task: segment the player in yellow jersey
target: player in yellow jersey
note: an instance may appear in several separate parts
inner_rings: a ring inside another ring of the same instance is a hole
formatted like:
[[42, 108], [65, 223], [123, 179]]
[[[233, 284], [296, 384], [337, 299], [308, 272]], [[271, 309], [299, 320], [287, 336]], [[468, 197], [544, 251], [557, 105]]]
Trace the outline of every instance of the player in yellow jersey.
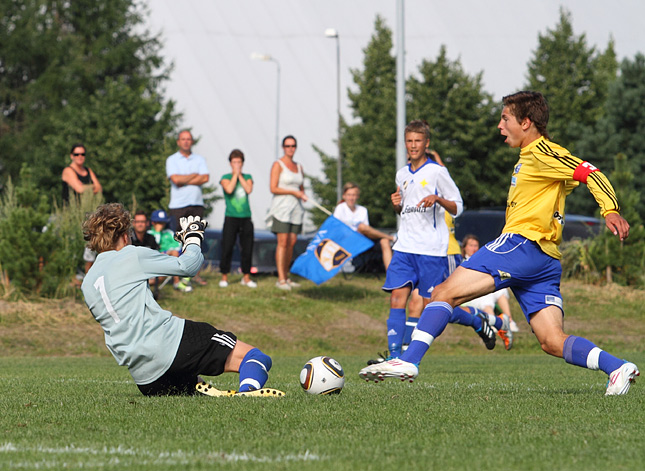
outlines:
[[625, 395], [639, 372], [635, 364], [617, 358], [604, 351], [585, 338], [565, 334], [563, 330], [563, 307], [559, 286], [562, 272], [558, 247], [561, 241], [564, 218], [565, 197], [580, 183], [585, 183], [599, 205], [607, 226], [621, 241], [629, 235], [629, 223], [619, 215], [620, 208], [613, 188], [604, 174], [591, 164], [571, 155], [567, 150], [549, 140], [547, 130], [549, 110], [546, 100], [540, 93], [523, 91], [503, 98], [503, 108], [498, 128], [509, 147], [520, 148], [520, 158], [513, 170], [507, 203], [506, 224], [500, 237], [489, 243], [460, 266], [448, 279], [433, 290], [430, 302], [424, 310], [412, 337], [411, 345], [400, 358], [363, 368], [359, 376], [376, 382], [388, 376], [412, 380], [418, 375], [418, 365], [434, 339], [442, 333], [455, 306], [505, 287], [511, 288], [543, 350], [550, 355], [563, 358], [567, 363], [594, 370], [599, 369], [610, 375], [605, 395]]

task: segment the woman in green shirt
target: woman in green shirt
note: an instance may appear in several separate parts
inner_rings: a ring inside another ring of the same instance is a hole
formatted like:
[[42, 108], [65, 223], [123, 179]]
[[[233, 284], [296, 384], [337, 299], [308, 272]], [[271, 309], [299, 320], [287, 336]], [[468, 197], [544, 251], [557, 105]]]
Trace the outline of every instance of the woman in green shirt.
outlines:
[[244, 155], [239, 149], [234, 149], [229, 156], [229, 160], [231, 167], [231, 172], [222, 176], [220, 183], [223, 189], [226, 206], [224, 226], [222, 232], [222, 249], [220, 265], [220, 270], [222, 277], [219, 286], [223, 288], [228, 287], [228, 275], [230, 271], [233, 250], [239, 234], [241, 254], [241, 267], [243, 276], [240, 284], [255, 289], [257, 285], [250, 277], [254, 236], [254, 227], [252, 222], [248, 196], [253, 191], [253, 181], [251, 175], [241, 173], [244, 161]]

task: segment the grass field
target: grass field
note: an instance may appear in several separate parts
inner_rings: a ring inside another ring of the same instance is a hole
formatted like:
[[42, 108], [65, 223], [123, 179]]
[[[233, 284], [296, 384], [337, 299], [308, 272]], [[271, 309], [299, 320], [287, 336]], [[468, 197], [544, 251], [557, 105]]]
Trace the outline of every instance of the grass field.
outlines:
[[[283, 399], [187, 397], [145, 398], [139, 394], [126, 369], [119, 367], [104, 349], [100, 329], [80, 302], [0, 303], [0, 469], [84, 469], [185, 470], [200, 469], [343, 470], [394, 469], [641, 470], [645, 465], [645, 386], [641, 378], [627, 396], [604, 398], [605, 374], [571, 366], [541, 353], [517, 309], [521, 330], [513, 350], [488, 352], [467, 328], [450, 326], [421, 364], [421, 374], [414, 384], [391, 381], [377, 384], [361, 382], [356, 373], [382, 345], [387, 302], [375, 278], [336, 279], [320, 288], [306, 283], [298, 292], [283, 293], [271, 288], [274, 278], [260, 279], [261, 287], [254, 291], [238, 286], [219, 291], [212, 277], [210, 285], [187, 296], [168, 291], [161, 302], [176, 313], [231, 329], [272, 355], [274, 364], [268, 386], [287, 391]], [[568, 332], [586, 336], [612, 352], [645, 366], [643, 303], [645, 293], [616, 287], [604, 288], [568, 283], [564, 285]], [[305, 361], [318, 354], [330, 354], [341, 362], [348, 378], [343, 394], [333, 397], [308, 396], [299, 387], [298, 374]], [[210, 379], [221, 389], [237, 388], [235, 374]]]

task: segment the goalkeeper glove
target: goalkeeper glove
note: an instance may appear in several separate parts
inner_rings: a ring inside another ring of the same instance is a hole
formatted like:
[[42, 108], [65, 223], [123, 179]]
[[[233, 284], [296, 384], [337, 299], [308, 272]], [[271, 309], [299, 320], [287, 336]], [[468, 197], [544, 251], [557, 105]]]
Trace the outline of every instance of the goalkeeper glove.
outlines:
[[200, 248], [204, 238], [204, 232], [208, 224], [208, 221], [201, 221], [199, 216], [189, 216], [180, 218], [180, 224], [181, 230], [177, 231], [174, 236], [175, 240], [183, 244], [185, 247], [191, 244], [197, 244]]

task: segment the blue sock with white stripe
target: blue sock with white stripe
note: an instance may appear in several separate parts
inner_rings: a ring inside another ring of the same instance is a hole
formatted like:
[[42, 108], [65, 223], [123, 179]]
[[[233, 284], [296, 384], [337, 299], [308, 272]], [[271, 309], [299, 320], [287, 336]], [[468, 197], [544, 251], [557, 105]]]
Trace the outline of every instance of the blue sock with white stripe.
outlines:
[[258, 348], [254, 348], [246, 354], [241, 363], [239, 370], [239, 377], [240, 381], [239, 392], [251, 391], [261, 389], [268, 379], [268, 371], [271, 369], [272, 361], [270, 357], [262, 352]]
[[434, 339], [442, 333], [448, 323], [453, 310], [449, 304], [442, 302], [431, 302], [426, 306], [412, 335], [412, 340], [408, 349], [401, 355], [401, 360], [417, 364], [419, 364], [421, 360], [429, 348]]
[[588, 340], [584, 338], [571, 335], [565, 340], [563, 350], [563, 357], [567, 363], [594, 370], [601, 370], [608, 374], [621, 367], [624, 361], [613, 356], [604, 351]]
[[414, 317], [408, 317], [406, 321], [406, 325], [403, 343], [404, 346], [408, 346], [410, 343], [412, 334], [418, 323], [419, 319], [420, 318]]
[[406, 309], [391, 308], [388, 320], [387, 321], [387, 329], [388, 347], [391, 357], [400, 357], [406, 327]]

